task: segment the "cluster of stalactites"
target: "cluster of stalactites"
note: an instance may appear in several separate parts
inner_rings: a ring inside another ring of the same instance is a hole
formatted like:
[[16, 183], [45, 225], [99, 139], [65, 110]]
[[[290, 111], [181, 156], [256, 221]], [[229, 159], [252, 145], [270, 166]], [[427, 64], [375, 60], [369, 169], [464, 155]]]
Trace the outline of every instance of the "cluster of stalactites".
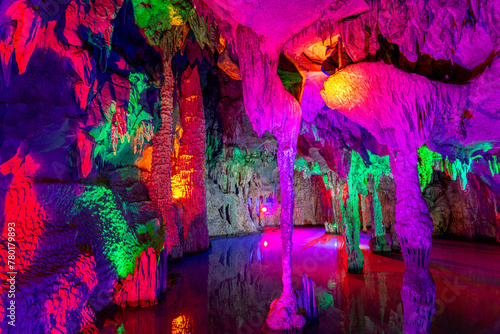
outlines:
[[279, 49], [269, 51], [270, 45], [266, 44], [266, 38], [258, 35], [249, 28], [239, 26], [237, 30], [237, 47], [240, 63], [240, 70], [242, 79], [245, 110], [251, 121], [255, 131], [261, 136], [266, 130], [275, 135], [278, 141], [286, 146], [295, 147], [301, 120], [301, 109], [297, 100], [289, 93], [285, 89], [281, 80], [277, 74], [277, 69], [279, 57]]
[[[134, 154], [143, 154], [146, 144], [151, 143], [154, 131], [153, 116], [151, 111], [146, 101], [147, 90], [151, 87], [147, 83], [148, 79], [146, 75], [140, 72], [134, 73], [131, 72], [127, 80], [122, 78], [125, 88], [118, 85], [105, 85], [106, 93], [109, 88], [109, 94], [102, 94], [96, 98], [96, 102], [104, 112], [104, 117], [100, 120], [100, 124], [92, 129], [90, 132], [95, 141], [94, 158], [100, 156], [104, 162], [112, 158], [111, 151], [114, 157], [123, 150], [130, 150]], [[118, 101], [113, 100], [108, 101], [109, 96], [116, 95]], [[123, 101], [128, 101], [126, 106]]]
[[[249, 196], [251, 189], [260, 189], [267, 193], [272, 190], [267, 188], [267, 183], [276, 185], [278, 181], [277, 173], [272, 172], [277, 168], [276, 152], [272, 151], [268, 152], [259, 148], [252, 150], [248, 150], [236, 147], [229, 147], [223, 146], [223, 154], [219, 156], [216, 160], [211, 162], [212, 165], [207, 167], [207, 177], [216, 181], [221, 191], [225, 193], [237, 193], [242, 192], [245, 196]], [[271, 171], [265, 174], [265, 170]]]
[[[444, 157], [440, 154], [429, 150], [425, 144], [419, 148], [418, 153], [419, 157], [418, 166], [419, 176], [421, 189], [423, 190], [427, 184], [431, 181], [432, 174], [434, 170], [439, 170], [446, 173], [452, 180], [459, 180], [463, 190], [465, 190], [467, 183], [467, 174], [470, 173], [474, 162], [480, 159], [486, 159], [481, 155], [471, 156], [471, 153], [465, 160], [457, 159], [451, 162], [448, 157]], [[493, 178], [499, 170], [499, 163], [496, 162], [497, 157], [493, 156], [491, 160], [488, 160], [488, 164]]]
[[328, 179], [328, 171], [322, 171], [320, 166], [318, 162], [308, 162], [303, 157], [297, 156], [295, 160], [294, 166], [294, 170], [299, 172], [303, 172], [302, 174], [304, 178], [309, 178], [314, 175], [318, 175], [321, 176], [325, 185], [326, 189], [329, 189], [331, 185]]
[[[375, 224], [381, 224], [383, 219], [382, 215], [381, 204], [377, 193], [377, 189], [382, 175], [388, 175], [391, 171], [389, 161], [389, 156], [382, 157], [374, 154], [368, 151], [369, 159], [368, 167], [359, 153], [353, 150], [351, 157], [351, 164], [349, 173], [344, 187], [341, 191], [340, 198], [341, 219], [345, 218], [348, 213], [353, 224], [360, 224], [359, 209], [359, 199], [360, 195], [367, 195], [369, 190], [373, 193], [374, 216]], [[373, 189], [367, 185], [373, 179]], [[347, 209], [343, 208], [347, 205]]]
[[496, 174], [500, 174], [500, 161], [497, 161], [497, 156], [493, 156], [492, 160], [488, 161], [490, 170], [492, 176], [493, 178]]

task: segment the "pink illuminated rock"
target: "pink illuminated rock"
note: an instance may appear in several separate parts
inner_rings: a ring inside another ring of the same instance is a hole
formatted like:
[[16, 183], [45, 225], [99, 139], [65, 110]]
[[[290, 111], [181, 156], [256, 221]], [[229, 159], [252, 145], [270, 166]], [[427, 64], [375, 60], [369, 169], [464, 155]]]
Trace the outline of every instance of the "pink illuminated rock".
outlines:
[[392, 150], [416, 150], [431, 133], [438, 122], [444, 123], [443, 115], [447, 115], [445, 127], [446, 134], [450, 137], [463, 138], [460, 128], [463, 123], [462, 115], [466, 102], [465, 87], [432, 82], [426, 78], [413, 74], [408, 74], [391, 66], [380, 63], [361, 63], [352, 65], [332, 76], [325, 83], [325, 88], [320, 92], [329, 107], [337, 110], [366, 128], [376, 137], [379, 142], [387, 145]]
[[157, 289], [157, 257], [153, 248], [149, 248], [147, 253], [144, 251], [141, 252], [140, 257], [137, 257], [135, 266], [134, 273], [129, 273], [123, 282], [119, 285], [114, 295], [114, 303], [122, 307], [129, 306], [135, 307], [140, 306], [151, 306], [157, 304]]
[[[395, 182], [398, 201], [396, 205], [396, 229], [407, 271], [412, 272], [418, 267], [427, 272], [429, 278], [423, 283], [431, 301], [425, 299], [425, 305], [431, 305], [428, 313], [418, 313], [420, 319], [416, 320], [411, 315], [414, 308], [424, 307], [423, 300], [408, 297], [414, 292], [407, 293], [402, 291], [403, 302], [405, 307], [405, 326], [415, 332], [427, 332], [430, 328], [430, 323], [435, 307], [435, 285], [428, 270], [430, 251], [432, 244], [431, 235], [433, 227], [425, 201], [421, 198], [417, 166], [418, 148], [430, 134], [436, 119], [440, 119], [445, 112], [448, 116], [447, 123], [447, 134], [461, 138], [458, 128], [462, 108], [465, 104], [462, 87], [446, 85], [437, 85], [421, 77], [404, 73], [384, 64], [362, 63], [350, 66], [328, 79], [321, 93], [328, 106], [337, 110], [364, 126], [381, 142], [387, 144], [391, 152], [391, 167]], [[400, 87], [414, 88], [409, 93]], [[410, 284], [408, 289], [416, 288]], [[440, 100], [445, 103], [436, 104]]]
[[302, 29], [312, 24], [322, 16], [322, 10], [326, 10], [330, 6], [330, 1], [326, 0], [302, 1], [302, 0], [285, 3], [279, 0], [265, 0], [260, 3], [252, 2], [248, 2], [240, 0], [229, 2], [218, 0], [206, 0], [205, 3], [213, 12], [220, 19], [228, 22], [235, 31], [238, 24], [249, 28], [259, 35], [267, 37], [275, 46], [285, 42], [292, 36], [297, 33]]
[[283, 283], [283, 292], [280, 298], [276, 300], [266, 321], [267, 326], [275, 330], [286, 330], [290, 328], [301, 328], [305, 323], [305, 319], [297, 313], [297, 302], [293, 292], [291, 278], [292, 269], [291, 264], [291, 258], [293, 223], [294, 193], [293, 184], [293, 173], [296, 150], [296, 146], [301, 116], [301, 110], [298, 103], [284, 88], [282, 83], [277, 74], [278, 55], [277, 50], [267, 53], [255, 54], [257, 50], [265, 50], [263, 39], [250, 29], [240, 26], [237, 31], [237, 46], [240, 62], [240, 67], [243, 84], [243, 93], [246, 112], [249, 116], [255, 130], [260, 134], [268, 131], [275, 135], [278, 141], [278, 160], [281, 194], [281, 213], [280, 220], [283, 254], [282, 253], [283, 269], [282, 279]]

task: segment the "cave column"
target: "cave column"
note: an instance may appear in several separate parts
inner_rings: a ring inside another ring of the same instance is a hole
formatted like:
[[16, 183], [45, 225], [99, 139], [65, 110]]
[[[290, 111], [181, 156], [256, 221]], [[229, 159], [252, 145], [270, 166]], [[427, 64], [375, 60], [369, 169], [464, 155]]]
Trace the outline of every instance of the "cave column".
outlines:
[[292, 236], [294, 228], [293, 222], [294, 200], [293, 174], [296, 151], [296, 147], [292, 146], [283, 147], [283, 143], [279, 143], [277, 157], [279, 169], [279, 174], [281, 197], [281, 209], [280, 220], [282, 247], [282, 264], [283, 268], [282, 275], [283, 291], [282, 298], [286, 305], [294, 307], [296, 300], [293, 294], [292, 283], [292, 265], [291, 261], [292, 241]]
[[169, 257], [176, 258], [182, 257], [182, 249], [179, 237], [178, 229], [176, 224], [172, 199], [171, 178], [171, 169], [172, 123], [174, 80], [171, 64], [171, 57], [164, 51], [163, 64], [163, 84], [160, 91], [161, 95], [161, 107], [160, 111], [161, 127], [153, 138], [152, 169], [152, 178], [150, 196], [159, 209], [164, 221], [166, 233], [166, 243], [167, 253]]
[[396, 210], [396, 222], [395, 227], [401, 247], [405, 269], [401, 293], [404, 309], [405, 322], [403, 326], [405, 333], [428, 333], [435, 308], [436, 290], [434, 281], [429, 270], [429, 260], [432, 243], [431, 236], [433, 226], [426, 203], [421, 195], [417, 166], [418, 154], [417, 150], [411, 151], [399, 151], [391, 156], [391, 167], [395, 182], [397, 199]]
[[[293, 175], [295, 158], [297, 151], [296, 144], [296, 140], [289, 135], [283, 135], [282, 138], [278, 138], [278, 151], [277, 156], [279, 171], [281, 198], [281, 205], [280, 224], [282, 247], [282, 277], [283, 291], [280, 297], [272, 302], [270, 312], [262, 329], [264, 333], [291, 332], [298, 331], [305, 326], [306, 321], [304, 316], [298, 314], [298, 306], [296, 297], [292, 287], [292, 236], [294, 228], [293, 221], [294, 199]], [[290, 132], [297, 133], [295, 130]]]
[[237, 39], [236, 44], [238, 52], [245, 108], [255, 131], [260, 135], [269, 130], [276, 138], [278, 142], [278, 159], [281, 194], [281, 214], [280, 218], [282, 245], [282, 271], [283, 291], [280, 297], [272, 302], [270, 311], [262, 329], [266, 333], [287, 332], [298, 331], [304, 326], [306, 321], [303, 315], [298, 314], [297, 300], [292, 289], [292, 266], [291, 259], [293, 224], [294, 195], [293, 182], [293, 170], [302, 115], [302, 111], [299, 103], [293, 96], [286, 91], [277, 73], [280, 50], [267, 41], [265, 37], [258, 35], [250, 29], [240, 25], [237, 30]]

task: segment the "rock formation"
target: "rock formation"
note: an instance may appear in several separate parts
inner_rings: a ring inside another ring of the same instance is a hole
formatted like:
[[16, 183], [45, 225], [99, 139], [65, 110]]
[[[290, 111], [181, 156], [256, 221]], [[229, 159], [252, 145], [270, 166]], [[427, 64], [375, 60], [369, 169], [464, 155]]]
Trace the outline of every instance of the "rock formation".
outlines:
[[[9, 249], [1, 249], [0, 331], [22, 333], [97, 332], [97, 316], [114, 306], [151, 306], [167, 291], [167, 262], [209, 250], [209, 237], [258, 233], [268, 226], [281, 226], [283, 291], [268, 291], [274, 300], [267, 318], [258, 323], [267, 331], [300, 332], [306, 321], [299, 309], [292, 282], [292, 234], [295, 226], [322, 225], [330, 233], [341, 234], [346, 272], [338, 280], [347, 284], [343, 294], [348, 295], [349, 273], [363, 273], [364, 263], [359, 241], [361, 232], [370, 233], [371, 252], [401, 251], [406, 268], [403, 279], [404, 331], [428, 332], [435, 306], [436, 288], [428, 266], [433, 237], [454, 236], [500, 240], [500, 54], [500, 1], [382, 1], [344, 0], [340, 1], [218, 0], [167, 1], [144, 0], [46, 1], [4, 0], [0, 5], [0, 238], [4, 243], [15, 232], [17, 285], [18, 328], [7, 325]], [[363, 316], [345, 302], [347, 317]]]

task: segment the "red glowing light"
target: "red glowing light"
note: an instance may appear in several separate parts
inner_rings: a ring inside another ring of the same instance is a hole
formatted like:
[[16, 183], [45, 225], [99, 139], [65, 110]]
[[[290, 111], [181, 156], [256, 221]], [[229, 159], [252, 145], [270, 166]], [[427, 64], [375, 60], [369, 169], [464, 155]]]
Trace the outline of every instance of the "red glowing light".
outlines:
[[265, 213], [266, 211], [267, 213], [267, 208], [266, 207], [262, 207], [261, 211]]
[[268, 243], [267, 241], [264, 241], [264, 246], [267, 247]]

